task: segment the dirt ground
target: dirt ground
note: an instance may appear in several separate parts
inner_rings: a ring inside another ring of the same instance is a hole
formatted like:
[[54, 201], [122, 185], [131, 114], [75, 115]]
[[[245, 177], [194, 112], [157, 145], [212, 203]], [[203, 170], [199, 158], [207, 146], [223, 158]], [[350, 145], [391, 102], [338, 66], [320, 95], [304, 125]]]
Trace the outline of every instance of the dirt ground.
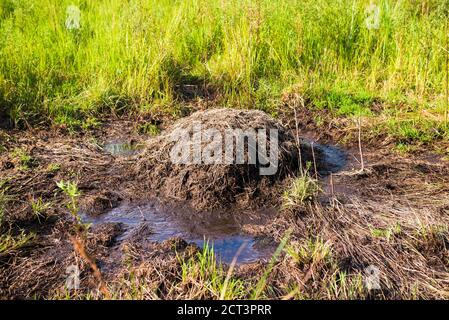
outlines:
[[[348, 152], [348, 165], [342, 170], [330, 176], [320, 178], [322, 192], [317, 199], [288, 213], [281, 210], [269, 222], [248, 227], [245, 231], [255, 235], [269, 237], [279, 244], [287, 231], [291, 231], [287, 247], [300, 254], [300, 258], [286, 251], [280, 255], [271, 270], [263, 297], [279, 299], [323, 298], [328, 299], [369, 298], [403, 299], [420, 298], [449, 298], [449, 163], [425, 145], [411, 154], [399, 154], [390, 141], [362, 136], [364, 167], [361, 172], [356, 129], [338, 121], [328, 120], [319, 128], [314, 124], [313, 115], [306, 110], [298, 110], [296, 117], [292, 112], [279, 113], [279, 120], [294, 134], [298, 124], [301, 135], [311, 137], [320, 143], [337, 144]], [[99, 128], [87, 134], [70, 133], [64, 128], [24, 130], [0, 129], [0, 141], [4, 149], [0, 154], [0, 180], [6, 205], [1, 228], [12, 235], [33, 234], [26, 245], [0, 253], [0, 297], [4, 299], [18, 299], [82, 297], [99, 297], [98, 282], [90, 264], [76, 251], [70, 237], [73, 233], [74, 222], [66, 206], [68, 199], [55, 184], [62, 180], [76, 181], [81, 192], [79, 207], [99, 216], [124, 201], [141, 201], [152, 195], [141, 184], [137, 184], [132, 158], [107, 154], [101, 147], [105, 141], [127, 141], [133, 144], [145, 143], [149, 136], [138, 133], [137, 125], [150, 121], [157, 123], [161, 130], [168, 127], [175, 120], [170, 118], [140, 119], [110, 118]], [[143, 241], [138, 237], [124, 241], [116, 240], [122, 231], [120, 225], [111, 223], [93, 226], [89, 231], [86, 242], [86, 253], [93, 258], [114, 298], [218, 298], [211, 290], [200, 289], [198, 278], [184, 279], [180, 259], [195, 257], [199, 249], [181, 239], [173, 239], [160, 243]], [[249, 287], [253, 286], [269, 266], [264, 262], [236, 266], [235, 277]], [[67, 277], [66, 270], [72, 263], [81, 267], [81, 292], [70, 293], [64, 288]], [[360, 284], [370, 265], [380, 271], [380, 289], [368, 291]], [[50, 205], [37, 215], [31, 204], [39, 200]], [[285, 184], [275, 190], [279, 199]], [[19, 149], [32, 159], [17, 156]], [[329, 249], [327, 254], [316, 245]]]

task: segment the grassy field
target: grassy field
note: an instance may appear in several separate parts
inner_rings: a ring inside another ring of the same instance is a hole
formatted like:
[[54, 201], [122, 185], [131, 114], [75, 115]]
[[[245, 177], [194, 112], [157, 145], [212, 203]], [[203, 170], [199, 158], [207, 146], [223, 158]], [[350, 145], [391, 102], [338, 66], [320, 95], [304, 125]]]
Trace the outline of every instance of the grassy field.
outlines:
[[[91, 127], [104, 114], [128, 111], [174, 113], [187, 101], [185, 91], [193, 87], [193, 97], [197, 99], [211, 97], [215, 105], [263, 109], [274, 114], [290, 94], [299, 94], [312, 107], [331, 110], [338, 115], [371, 114], [370, 106], [380, 103], [389, 121], [385, 127], [400, 127], [398, 134], [425, 140], [448, 135], [440, 126], [445, 116], [445, 0], [374, 1], [380, 11], [369, 10], [370, 1], [361, 0], [325, 1], [321, 0], [239, 1], [225, 0], [153, 1], [149, 0], [53, 1], [2, 0], [0, 4], [0, 103], [15, 124], [48, 122], [76, 127]], [[66, 29], [67, 7], [73, 4], [81, 11], [80, 29]], [[429, 127], [442, 129], [432, 136]]]

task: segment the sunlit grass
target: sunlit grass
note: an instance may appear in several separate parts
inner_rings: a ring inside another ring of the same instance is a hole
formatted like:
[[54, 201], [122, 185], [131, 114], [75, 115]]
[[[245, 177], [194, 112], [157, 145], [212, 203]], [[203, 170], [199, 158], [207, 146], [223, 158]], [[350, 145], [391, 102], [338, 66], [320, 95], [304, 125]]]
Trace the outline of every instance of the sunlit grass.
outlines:
[[[332, 109], [337, 115], [370, 114], [369, 106], [375, 99], [383, 101], [390, 109], [399, 104], [417, 105], [443, 115], [444, 69], [444, 1], [427, 0], [418, 5], [413, 1], [380, 0], [376, 2], [380, 8], [379, 29], [368, 29], [366, 24], [368, 0], [345, 0], [329, 2], [322, 0], [271, 1], [195, 0], [182, 1], [154, 0], [110, 1], [72, 0], [39, 2], [3, 0], [0, 7], [0, 101], [14, 122], [24, 125], [24, 120], [32, 122], [50, 121], [54, 123], [83, 128], [96, 127], [100, 114], [136, 111], [152, 111], [176, 113], [180, 102], [179, 90], [185, 85], [199, 86], [206, 84], [216, 92], [217, 105], [257, 108], [271, 111], [277, 107], [286, 92], [297, 91], [318, 107]], [[81, 29], [66, 30], [67, 7], [73, 4], [81, 9]], [[405, 132], [406, 137], [415, 133]]]
[[180, 260], [181, 268], [181, 281], [177, 286], [184, 288], [191, 288], [191, 292], [187, 294], [194, 298], [200, 298], [211, 297], [217, 299], [221, 297], [224, 299], [240, 299], [244, 297], [246, 290], [243, 281], [229, 276], [226, 282], [227, 274], [222, 264], [217, 262], [215, 253], [213, 247], [209, 245], [206, 240], [203, 247], [194, 257], [184, 260]]

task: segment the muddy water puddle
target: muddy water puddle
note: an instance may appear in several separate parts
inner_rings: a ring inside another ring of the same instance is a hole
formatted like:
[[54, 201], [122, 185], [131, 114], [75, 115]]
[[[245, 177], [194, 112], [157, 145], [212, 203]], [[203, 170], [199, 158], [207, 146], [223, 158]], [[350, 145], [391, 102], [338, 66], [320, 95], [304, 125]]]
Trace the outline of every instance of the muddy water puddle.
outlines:
[[[83, 215], [83, 221], [96, 225], [107, 223], [120, 223], [124, 228], [124, 232], [116, 239], [120, 242], [125, 240], [161, 242], [174, 237], [180, 237], [190, 243], [194, 243], [201, 248], [206, 244], [214, 249], [217, 259], [225, 263], [231, 263], [235, 256], [238, 264], [250, 263], [257, 261], [267, 261], [271, 256], [276, 248], [272, 241], [255, 237], [251, 235], [242, 233], [242, 222], [236, 221], [232, 214], [224, 212], [204, 213], [195, 213], [189, 209], [178, 207], [170, 207], [154, 201], [144, 204], [125, 203], [107, 213], [96, 217]], [[260, 217], [270, 213], [264, 212], [255, 214]], [[254, 223], [260, 223], [255, 219]]]
[[348, 151], [336, 145], [328, 144], [319, 144], [311, 137], [303, 137], [303, 142], [313, 149], [319, 157], [317, 170], [321, 188], [323, 192], [319, 199], [323, 203], [327, 203], [331, 200], [328, 198], [337, 195], [341, 197], [349, 197], [356, 193], [354, 188], [346, 183], [341, 183], [338, 178], [342, 171], [353, 171], [358, 169], [360, 165], [359, 160], [354, 150]]
[[[213, 247], [217, 258], [225, 263], [229, 263], [235, 258], [239, 264], [270, 260], [276, 246], [268, 237], [262, 238], [243, 233], [242, 226], [266, 223], [275, 212], [268, 210], [264, 212], [235, 212], [231, 210], [227, 212], [199, 213], [191, 209], [163, 205], [158, 201], [154, 200], [146, 203], [125, 203], [100, 216], [94, 216], [83, 215], [83, 221], [97, 225], [108, 223], [120, 223], [124, 228], [124, 232], [116, 239], [120, 242], [129, 240], [134, 241], [141, 241], [162, 242], [171, 238], [180, 237], [188, 242], [197, 244], [201, 249], [205, 244]], [[303, 141], [319, 156], [317, 169], [325, 190], [327, 189], [329, 174], [338, 172], [348, 165], [348, 153], [336, 146], [320, 144], [311, 139], [304, 138]], [[108, 142], [103, 145], [103, 151], [115, 156], [131, 156], [142, 150], [140, 145], [130, 142], [116, 140]], [[247, 217], [238, 221], [236, 217]]]
[[316, 157], [317, 167], [318, 174], [322, 177], [328, 176], [332, 173], [335, 173], [343, 169], [348, 163], [348, 153], [341, 148], [335, 145], [327, 144], [321, 144], [311, 139], [307, 138], [303, 138], [303, 143], [313, 152]]

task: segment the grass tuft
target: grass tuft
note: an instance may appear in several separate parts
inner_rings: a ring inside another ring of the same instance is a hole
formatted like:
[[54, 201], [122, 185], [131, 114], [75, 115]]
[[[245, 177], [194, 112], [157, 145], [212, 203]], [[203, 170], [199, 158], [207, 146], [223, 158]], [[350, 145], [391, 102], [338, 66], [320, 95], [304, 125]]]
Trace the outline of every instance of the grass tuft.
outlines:
[[25, 233], [22, 229], [22, 231], [19, 235], [15, 236], [10, 235], [9, 233], [0, 235], [0, 256], [9, 254], [10, 253], [18, 250], [29, 244], [29, 242], [33, 240], [35, 238], [35, 234], [31, 233]]
[[213, 247], [209, 245], [206, 240], [202, 249], [193, 257], [185, 260], [183, 259], [180, 260], [181, 268], [181, 281], [179, 285], [184, 288], [190, 288], [191, 293], [186, 293], [193, 298], [197, 299], [210, 297], [216, 299], [221, 297], [226, 300], [239, 299], [243, 299], [245, 292], [245, 287], [243, 281], [232, 277], [228, 277], [221, 263], [217, 263]]
[[298, 177], [294, 178], [290, 186], [283, 194], [283, 208], [286, 210], [301, 206], [307, 202], [313, 200], [320, 190], [317, 180], [311, 177], [308, 173], [304, 173], [304, 174]]

